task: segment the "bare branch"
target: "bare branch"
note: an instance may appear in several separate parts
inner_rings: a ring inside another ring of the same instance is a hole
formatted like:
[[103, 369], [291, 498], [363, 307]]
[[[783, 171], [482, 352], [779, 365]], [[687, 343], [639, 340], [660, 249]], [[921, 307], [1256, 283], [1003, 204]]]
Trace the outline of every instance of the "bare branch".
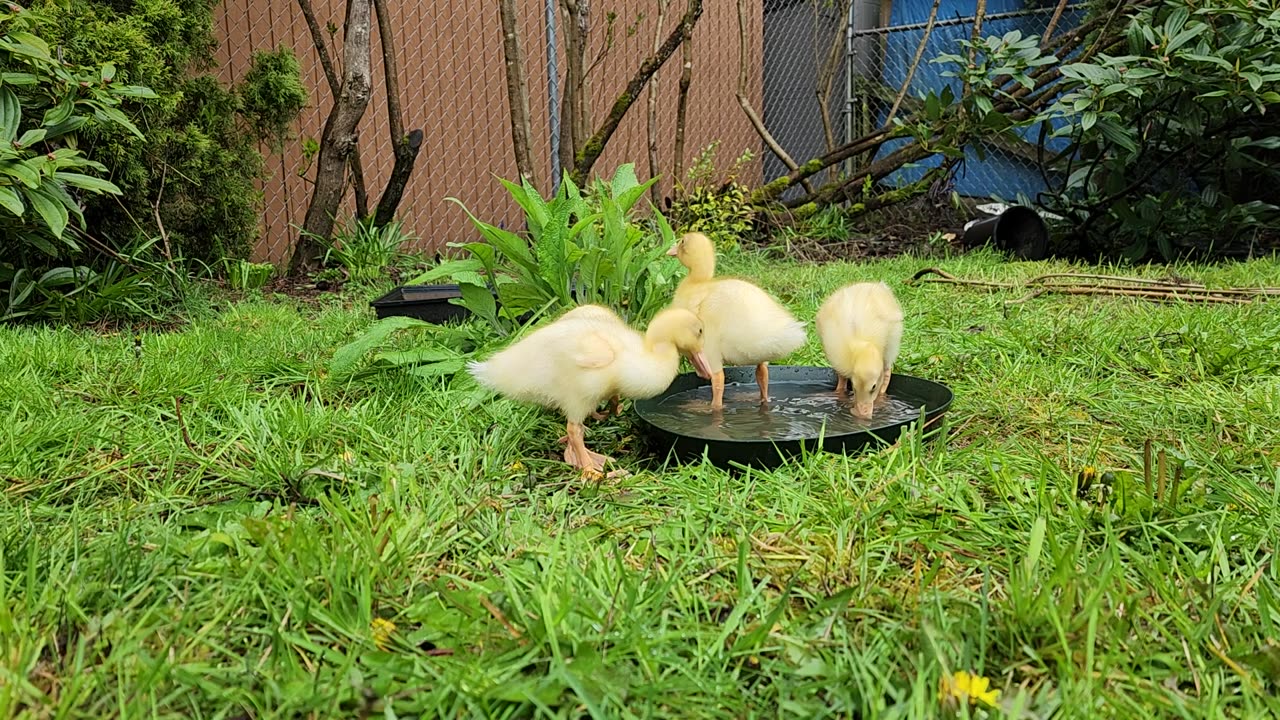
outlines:
[[[659, 70], [655, 72], [648, 90], [648, 116], [647, 121], [648, 145], [647, 149], [648, 154], [650, 177], [657, 177], [659, 173], [658, 142], [658, 106]], [[660, 47], [667, 3], [666, 0], [658, 0], [658, 8], [654, 31], [653, 52], [657, 52]], [[654, 183], [650, 188], [651, 200], [656, 207], [660, 201], [659, 183]], [[672, 178], [673, 185], [679, 178]]]
[[1058, 4], [1055, 9], [1042, 35], [1040, 46], [1042, 52], [1047, 48], [1053, 33], [1062, 15], [1069, 0], [1059, 0]]
[[[737, 6], [739, 33], [739, 76], [736, 96], [739, 104], [759, 136], [766, 145], [785, 166], [793, 172], [799, 170], [796, 162], [776, 140], [769, 131], [751, 105], [747, 94], [748, 72], [748, 57], [747, 48], [749, 41], [746, 25], [745, 0], [737, 0]], [[812, 193], [813, 189], [803, 180], [807, 192]]]
[[684, 169], [683, 165], [687, 122], [688, 100], [692, 77], [693, 55], [693, 47], [691, 37], [686, 37], [683, 42], [682, 51], [682, 67], [679, 79], [673, 157], [673, 181], [677, 186]]
[[[519, 39], [519, 26], [515, 0], [499, 0], [499, 10], [503, 36], [503, 49], [506, 71], [506, 81], [513, 148], [519, 175], [525, 180], [533, 182], [533, 164], [530, 147], [531, 141], [531, 130], [528, 85]], [[375, 0], [382, 3], [386, 0]]]
[[905, 78], [886, 118], [885, 125], [891, 124], [905, 97], [920, 63], [928, 41], [932, 32], [941, 0], [934, 0], [923, 34], [918, 45], [914, 56]]
[[393, 167], [376, 209], [374, 223], [379, 226], [386, 225], [393, 220], [414, 167], [422, 144], [423, 132], [419, 129], [405, 135], [401, 102], [398, 67], [398, 61], [394, 39], [394, 32], [385, 0], [373, 0], [377, 18], [380, 44], [382, 49], [389, 132], [395, 157]]
[[626, 113], [645, 88], [653, 75], [671, 56], [682, 43], [687, 42], [703, 10], [703, 0], [690, 0], [688, 9], [680, 23], [665, 40], [658, 51], [644, 60], [623, 91], [616, 99], [608, 115], [592, 137], [577, 151], [572, 177], [575, 183], [581, 184], [586, 181], [594, 164], [619, 126]]

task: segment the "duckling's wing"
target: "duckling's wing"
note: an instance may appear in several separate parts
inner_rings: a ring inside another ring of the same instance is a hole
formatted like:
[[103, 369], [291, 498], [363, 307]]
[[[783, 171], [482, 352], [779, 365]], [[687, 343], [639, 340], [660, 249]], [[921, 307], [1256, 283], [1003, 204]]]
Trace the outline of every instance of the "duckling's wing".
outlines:
[[599, 369], [607, 366], [615, 361], [617, 354], [613, 345], [603, 333], [589, 331], [579, 336], [573, 348], [572, 358], [579, 367], [586, 369]]

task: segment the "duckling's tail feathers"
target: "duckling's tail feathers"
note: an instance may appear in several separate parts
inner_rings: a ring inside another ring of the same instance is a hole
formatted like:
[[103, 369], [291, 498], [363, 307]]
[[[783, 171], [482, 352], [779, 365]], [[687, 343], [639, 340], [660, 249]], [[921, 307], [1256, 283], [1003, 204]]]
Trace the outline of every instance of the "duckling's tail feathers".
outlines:
[[479, 384], [491, 390], [496, 390], [491, 375], [492, 366], [487, 362], [472, 360], [466, 364], [467, 371]]

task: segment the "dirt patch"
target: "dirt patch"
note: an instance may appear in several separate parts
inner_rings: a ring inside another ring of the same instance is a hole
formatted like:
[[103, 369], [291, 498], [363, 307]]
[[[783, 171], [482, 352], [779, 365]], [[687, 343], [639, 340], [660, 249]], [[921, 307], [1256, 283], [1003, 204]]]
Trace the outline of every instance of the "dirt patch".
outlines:
[[[962, 209], [956, 209], [948, 199], [935, 199], [926, 195], [864, 215], [843, 219], [838, 235], [833, 236], [831, 224], [811, 229], [774, 229], [763, 243], [776, 254], [804, 262], [821, 262], [889, 258], [909, 253], [929, 256], [949, 249], [959, 249], [964, 224], [975, 217], [985, 217], [972, 208], [983, 200], [964, 201]], [[947, 234], [953, 235], [950, 240], [943, 238]]]

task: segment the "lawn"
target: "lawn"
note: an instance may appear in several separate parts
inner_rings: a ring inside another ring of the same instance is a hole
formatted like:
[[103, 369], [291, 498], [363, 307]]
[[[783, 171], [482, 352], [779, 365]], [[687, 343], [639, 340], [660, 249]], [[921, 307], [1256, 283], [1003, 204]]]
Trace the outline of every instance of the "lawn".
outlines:
[[[619, 458], [632, 476], [583, 483], [559, 461], [561, 420], [548, 412], [478, 395], [468, 377], [427, 380], [388, 375], [358, 382], [327, 375], [331, 354], [372, 322], [368, 291], [307, 303], [277, 297], [219, 301], [176, 330], [144, 333], [0, 328], [0, 538], [0, 717], [135, 717], [807, 717], [1275, 717], [1280, 708], [1280, 578], [1274, 559], [1280, 508], [1280, 301], [1244, 307], [1166, 304], [1123, 298], [1046, 296], [1005, 308], [1016, 294], [901, 282], [929, 263], [963, 276], [1025, 278], [1063, 263], [1007, 264], [981, 253], [934, 263], [908, 257], [868, 264], [798, 265], [741, 256], [722, 262], [725, 271], [758, 277], [808, 321], [826, 293], [849, 281], [882, 277], [895, 286], [908, 317], [899, 371], [948, 383], [956, 393], [946, 442], [923, 444], [917, 436], [864, 456], [813, 455], [771, 472], [730, 473], [707, 465], [674, 466], [640, 456], [634, 414], [588, 427], [588, 445]], [[1176, 268], [1210, 285], [1280, 285], [1280, 262]], [[998, 708], [939, 702], [940, 682], [960, 670], [990, 679]], [[1148, 439], [1184, 472], [1156, 501], [1142, 479], [1143, 444]], [[1077, 476], [1087, 464], [1113, 475], [1078, 497]], [[791, 364], [823, 362], [814, 334]]]

